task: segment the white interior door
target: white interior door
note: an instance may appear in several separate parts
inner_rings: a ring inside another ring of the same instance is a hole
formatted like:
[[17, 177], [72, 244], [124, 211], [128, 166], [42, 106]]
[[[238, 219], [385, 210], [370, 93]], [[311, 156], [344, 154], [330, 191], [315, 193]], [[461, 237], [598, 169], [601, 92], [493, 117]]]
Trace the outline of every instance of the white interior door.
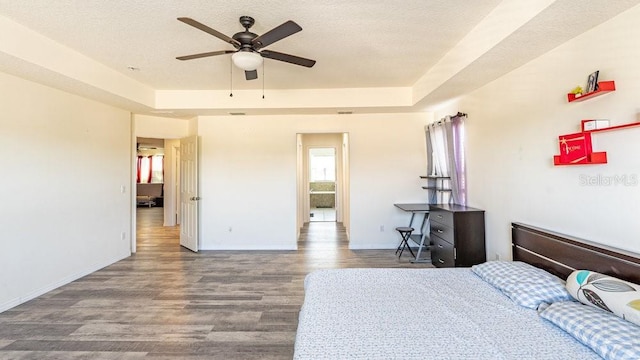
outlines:
[[200, 199], [198, 195], [198, 140], [197, 136], [191, 136], [180, 140], [180, 213], [181, 217], [180, 226], [180, 244], [186, 248], [195, 252], [198, 252], [198, 202]]

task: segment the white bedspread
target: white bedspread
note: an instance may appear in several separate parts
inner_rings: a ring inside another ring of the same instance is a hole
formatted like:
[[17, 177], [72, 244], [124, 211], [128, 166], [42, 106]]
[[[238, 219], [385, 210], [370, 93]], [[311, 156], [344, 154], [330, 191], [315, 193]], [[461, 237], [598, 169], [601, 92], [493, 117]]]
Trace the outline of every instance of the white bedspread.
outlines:
[[601, 359], [598, 355], [555, 326], [540, 318], [535, 311], [520, 307], [467, 269], [347, 269], [319, 271], [309, 274], [305, 280], [305, 300], [300, 314], [295, 346], [294, 359], [534, 359], [538, 360], [549, 359]]

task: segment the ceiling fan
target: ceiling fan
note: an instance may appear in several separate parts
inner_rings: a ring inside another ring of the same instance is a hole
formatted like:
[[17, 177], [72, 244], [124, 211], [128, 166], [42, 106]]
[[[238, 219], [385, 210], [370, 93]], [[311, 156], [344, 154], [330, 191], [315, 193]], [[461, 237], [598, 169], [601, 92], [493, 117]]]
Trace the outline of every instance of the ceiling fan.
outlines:
[[259, 36], [249, 31], [255, 21], [251, 16], [240, 16], [239, 22], [246, 30], [236, 33], [231, 38], [197, 21], [187, 17], [180, 17], [178, 20], [210, 34], [234, 46], [236, 50], [225, 50], [202, 53], [177, 57], [178, 60], [188, 60], [233, 53], [232, 60], [235, 65], [245, 71], [245, 76], [247, 80], [253, 80], [258, 78], [256, 69], [262, 64], [263, 58], [267, 58], [307, 67], [312, 67], [317, 61], [279, 52], [261, 49], [278, 41], [302, 30], [301, 26], [290, 20]]

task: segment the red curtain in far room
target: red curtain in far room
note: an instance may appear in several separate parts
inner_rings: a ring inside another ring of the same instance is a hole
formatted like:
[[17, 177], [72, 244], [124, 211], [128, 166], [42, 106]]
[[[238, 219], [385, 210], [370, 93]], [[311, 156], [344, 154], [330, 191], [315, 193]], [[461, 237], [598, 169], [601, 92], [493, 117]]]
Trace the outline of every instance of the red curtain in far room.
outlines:
[[141, 169], [143, 156], [137, 156], [137, 173], [136, 182], [139, 183], [141, 182]]
[[150, 155], [152, 156], [138, 155], [137, 160], [136, 183], [163, 183], [164, 177], [164, 155]]
[[153, 156], [149, 156], [147, 157], [149, 164], [147, 177], [147, 183], [151, 183], [152, 182], [153, 164]]
[[152, 160], [152, 156], [137, 156], [137, 177], [136, 179], [137, 183], [152, 183], [152, 170], [153, 166], [152, 165], [153, 161]]

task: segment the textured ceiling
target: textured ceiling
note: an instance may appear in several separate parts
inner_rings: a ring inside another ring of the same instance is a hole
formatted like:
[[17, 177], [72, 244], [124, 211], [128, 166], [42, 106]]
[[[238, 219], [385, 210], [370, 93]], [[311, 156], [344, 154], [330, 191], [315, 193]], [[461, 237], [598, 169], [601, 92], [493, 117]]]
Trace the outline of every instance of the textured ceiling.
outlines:
[[[242, 15], [253, 16], [256, 22], [251, 31], [261, 34], [288, 20], [293, 20], [303, 27], [302, 31], [271, 45], [268, 49], [292, 54], [317, 60], [317, 64], [310, 69], [272, 60], [265, 60], [265, 87], [275, 89], [386, 87], [410, 86], [433, 65], [496, 6], [499, 0], [412, 0], [408, 1], [316, 0], [253, 1], [187, 0], [136, 1], [126, 0], [0, 0], [0, 13], [9, 18], [156, 89], [228, 89], [230, 85], [230, 55], [179, 62], [175, 56], [234, 48], [217, 38], [177, 21], [176, 17], [191, 17], [229, 36], [243, 29], [237, 19]], [[242, 72], [234, 68], [234, 89], [260, 89], [263, 81], [245, 81]], [[138, 67], [140, 71], [128, 71], [127, 66]]]
[[[245, 111], [250, 114], [291, 113], [333, 113], [344, 109], [369, 112], [423, 111], [480, 87], [637, 4], [640, 0], [409, 0], [402, 1], [358, 0], [283, 0], [279, 1], [219, 0], [0, 0], [0, 67], [2, 71], [139, 113], [158, 114], [157, 110], [170, 116], [214, 115]], [[264, 75], [259, 68], [259, 81], [245, 81], [243, 72], [231, 66], [230, 55], [184, 61], [175, 60], [176, 56], [220, 50], [232, 50], [232, 46], [208, 34], [178, 21], [177, 17], [190, 17], [229, 36], [243, 30], [237, 19], [243, 15], [253, 16], [256, 22], [251, 31], [260, 35], [290, 19], [297, 22], [304, 30], [271, 45], [267, 49], [314, 59], [318, 62], [311, 69], [265, 58]], [[262, 87], [271, 90], [263, 101], [256, 95]], [[89, 64], [70, 53], [83, 55], [94, 60]], [[43, 36], [47, 41], [31, 36], [32, 31]], [[231, 85], [236, 96], [227, 96]], [[20, 46], [20, 40], [32, 46]]]

